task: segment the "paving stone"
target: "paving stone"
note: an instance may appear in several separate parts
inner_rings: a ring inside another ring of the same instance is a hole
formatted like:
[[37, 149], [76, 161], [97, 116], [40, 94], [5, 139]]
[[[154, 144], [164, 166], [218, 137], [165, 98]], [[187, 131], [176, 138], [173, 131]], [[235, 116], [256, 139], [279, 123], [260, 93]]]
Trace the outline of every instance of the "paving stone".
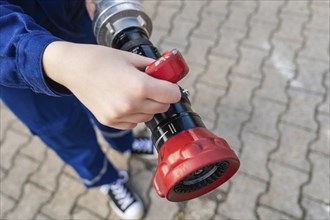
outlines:
[[221, 16], [214, 14], [204, 10], [203, 12], [201, 21], [198, 27], [192, 32], [195, 34], [193, 35], [206, 37], [214, 41], [218, 38], [217, 33], [219, 28], [219, 24], [221, 24], [225, 18], [224, 14]]
[[222, 214], [229, 217], [231, 219], [255, 219], [256, 217], [254, 213], [255, 204], [254, 202], [259, 194], [266, 188], [266, 184], [251, 178], [245, 175], [238, 173], [234, 177], [230, 192], [225, 202], [220, 204], [218, 208], [218, 213]]
[[1, 192], [2, 192], [16, 199], [19, 199], [21, 195], [22, 191], [21, 190], [28, 179], [30, 175], [36, 171], [38, 167], [38, 163], [35, 162], [23, 156], [18, 155], [15, 159], [14, 163], [15, 165], [10, 171], [6, 177], [6, 179], [2, 180], [1, 185]]
[[[91, 188], [93, 189], [88, 189], [84, 195], [80, 196], [78, 200], [77, 201], [77, 205], [74, 210], [74, 215], [72, 216], [76, 219], [83, 218], [87, 218], [83, 216], [94, 216], [93, 219], [97, 219], [97, 217], [101, 217], [105, 220], [109, 213], [108, 197], [100, 193], [99, 188]], [[93, 214], [97, 214], [97, 216], [95, 215]]]
[[268, 219], [279, 220], [279, 219], [283, 220], [287, 220], [292, 219], [292, 218], [277, 211], [261, 205], [257, 207], [257, 213], [260, 219]]
[[225, 139], [233, 149], [237, 151], [240, 147], [241, 144], [239, 139], [238, 136], [241, 125], [242, 127], [242, 122], [246, 121], [248, 117], [248, 113], [245, 111], [235, 109], [225, 106], [219, 106], [218, 109], [219, 117], [217, 123], [216, 128], [214, 132], [217, 135]]
[[120, 153], [114, 150], [110, 149], [106, 154], [109, 159], [114, 166], [119, 170], [127, 170], [128, 168], [128, 157], [127, 157]]
[[231, 58], [236, 59], [239, 55], [237, 49], [237, 45], [239, 41], [240, 40], [245, 36], [245, 32], [241, 30], [238, 30], [234, 28], [230, 27], [222, 27], [220, 30], [220, 38], [217, 44], [212, 47], [212, 54], [222, 55], [222, 56]]
[[199, 20], [199, 13], [202, 8], [203, 7], [209, 3], [206, 1], [195, 1], [185, 0], [184, 2], [184, 6], [179, 15], [178, 14], [178, 19], [182, 20], [191, 21], [195, 23], [197, 23]]
[[81, 208], [77, 208], [72, 215], [73, 218], [71, 219], [84, 220], [88, 220], [99, 219], [103, 219], [105, 218], [100, 218], [100, 217], [86, 210]]
[[227, 95], [221, 100], [221, 104], [232, 107], [232, 108], [245, 110], [250, 112], [252, 107], [249, 101], [253, 91], [259, 84], [259, 82], [245, 78], [237, 76], [238, 75], [232, 75], [229, 77], [231, 84], [231, 86]]
[[330, 74], [329, 69], [327, 73], [324, 81], [326, 85], [326, 99], [324, 103], [320, 105], [319, 109], [318, 107], [318, 112], [322, 113], [326, 115], [330, 115], [330, 78]]
[[7, 215], [8, 220], [9, 219], [33, 219], [34, 217], [37, 213], [40, 206], [41, 205], [45, 202], [46, 202], [50, 195], [50, 192], [45, 191], [31, 183], [28, 183], [24, 185], [22, 198], [19, 201], [17, 205], [14, 210]]
[[45, 153], [47, 150], [47, 149], [44, 143], [37, 137], [33, 137], [32, 140], [19, 152], [30, 157], [34, 159], [35, 160], [40, 162], [44, 160]]
[[193, 105], [194, 110], [203, 118], [207, 118], [214, 119], [216, 118], [216, 114], [215, 110], [216, 106], [216, 102], [217, 98], [223, 96], [225, 92], [226, 91], [222, 88], [212, 87], [209, 85], [201, 83], [197, 83], [196, 87], [197, 89]]
[[[323, 93], [325, 92], [323, 87], [321, 86], [323, 79], [324, 72], [329, 68], [329, 65], [325, 64], [324, 62], [320, 62], [314, 61], [307, 59], [299, 59], [298, 58], [297, 63], [299, 67], [299, 73], [296, 78], [292, 81], [290, 85], [293, 87], [302, 89], [313, 92], [319, 93]], [[310, 76], [312, 75], [313, 77]]]
[[290, 106], [289, 110], [286, 113], [282, 118], [282, 121], [288, 122], [297, 125], [311, 129], [316, 132], [317, 124], [314, 119], [314, 113], [316, 105], [322, 100], [322, 97], [318, 95], [308, 93], [299, 91], [297, 91], [290, 89], [288, 92], [291, 99]]
[[206, 57], [209, 52], [210, 47], [214, 44], [214, 42], [208, 39], [201, 38], [193, 35], [189, 38], [190, 44], [190, 46], [187, 52], [184, 56], [186, 60], [197, 63], [198, 64], [205, 65], [206, 63]]
[[150, 195], [150, 206], [147, 213], [146, 214], [145, 219], [173, 219], [173, 218], [178, 211], [179, 209], [177, 203], [169, 202], [165, 199], [164, 198], [160, 198], [156, 193], [154, 189], [153, 188], [150, 192], [149, 197]]
[[308, 177], [307, 174], [284, 166], [278, 163], [270, 162], [269, 165], [272, 174], [269, 191], [260, 198], [260, 203], [273, 208], [282, 212], [289, 213], [297, 218], [301, 217], [302, 213], [298, 203], [297, 203], [299, 195], [299, 189], [300, 185], [306, 181]]
[[276, 128], [277, 121], [280, 114], [284, 111], [285, 107], [284, 105], [265, 99], [258, 97], [253, 98], [253, 102], [255, 109], [250, 122], [246, 125], [246, 129], [247, 131], [251, 131], [253, 133], [258, 133], [266, 136], [270, 138], [277, 139], [279, 134]]
[[167, 35], [167, 31], [166, 29], [162, 29], [155, 27], [154, 26], [153, 31], [151, 35], [150, 40], [157, 48], [160, 46], [160, 41], [162, 40], [163, 36], [166, 36]]
[[59, 185], [57, 190], [53, 197], [46, 205], [42, 207], [41, 211], [48, 216], [51, 216], [52, 218], [59, 219], [67, 219], [71, 218], [71, 211], [75, 203], [77, 196], [78, 196], [85, 190], [82, 185], [73, 180], [69, 177], [66, 175], [61, 175], [59, 181]]
[[30, 139], [26, 136], [12, 131], [10, 129], [6, 135], [6, 139], [1, 145], [0, 163], [2, 168], [8, 170], [12, 165], [12, 161], [16, 156], [19, 150], [26, 146], [25, 145], [29, 143]]
[[311, 199], [304, 197], [302, 201], [302, 205], [306, 208], [306, 219], [329, 219], [330, 217], [330, 205], [328, 204], [323, 203], [315, 201]]
[[253, 17], [251, 21], [253, 24], [256, 23], [264, 23], [269, 25], [273, 25], [275, 26], [277, 24], [278, 20], [277, 14], [280, 7], [281, 6], [283, 5], [284, 1], [282, 0], [278, 0], [276, 1], [260, 1], [259, 3], [259, 7], [258, 11]]
[[18, 132], [25, 135], [31, 135], [31, 133], [29, 129], [20, 121], [18, 120], [16, 120], [11, 124], [10, 129]]
[[161, 3], [160, 5], [157, 12], [158, 12], [155, 18], [152, 22], [154, 27], [155, 27], [168, 30], [171, 24], [171, 19], [178, 10], [178, 8], [168, 7], [164, 7]]
[[240, 171], [267, 181], [269, 180], [269, 174], [266, 167], [268, 156], [272, 150], [276, 149], [276, 142], [273, 140], [264, 138], [255, 134], [244, 132], [242, 138], [244, 143], [244, 147], [239, 157], [241, 165], [240, 166]]
[[[303, 37], [301, 34], [302, 25], [308, 20], [308, 16], [304, 16], [303, 18], [299, 16], [295, 16], [289, 13], [281, 13], [280, 17], [282, 21], [280, 29], [276, 32], [276, 38], [281, 38], [298, 42], [302, 42], [303, 41]], [[301, 1], [304, 2], [306, 5], [306, 1]]]
[[50, 217], [45, 215], [41, 213], [40, 213], [36, 215], [35, 220], [51, 220], [51, 218]]
[[31, 176], [31, 181], [36, 183], [47, 189], [52, 192], [55, 191], [57, 183], [57, 179], [60, 173], [62, 172], [64, 164], [63, 163], [52, 150], [47, 150], [47, 155], [43, 164], [40, 169]]
[[275, 27], [275, 25], [271, 25], [262, 23], [253, 23], [249, 32], [249, 35], [247, 39], [244, 39], [243, 46], [245, 46], [257, 48], [267, 51], [271, 50], [270, 49], [269, 38], [271, 31], [273, 31]]
[[157, 6], [159, 3], [159, 1], [149, 0], [143, 0], [142, 3], [142, 4], [144, 8], [144, 10], [151, 19], [153, 20], [156, 15], [157, 10]]
[[287, 103], [288, 102], [288, 98], [285, 92], [285, 88], [287, 84], [288, 80], [288, 78], [283, 75], [278, 69], [270, 68], [266, 66], [262, 68], [262, 70], [264, 77], [262, 87], [256, 91], [256, 95], [271, 100], [278, 101], [283, 103]]
[[5, 214], [7, 214], [9, 210], [12, 210], [16, 204], [16, 201], [1, 193], [0, 194], [0, 217], [1, 219], [5, 219]]
[[[329, 167], [330, 161], [329, 156], [327, 156], [313, 152], [309, 154], [309, 156], [310, 160], [313, 165], [312, 168], [312, 178], [310, 182], [307, 186], [304, 187], [303, 191], [304, 195], [308, 195], [310, 197], [320, 201], [323, 201], [329, 204], [330, 202], [330, 197], [329, 199], [330, 191], [329, 187], [330, 185], [330, 174]], [[319, 170], [321, 172], [316, 172]]]
[[181, 6], [179, 5], [181, 5], [183, 1], [181, 0], [169, 0], [167, 1], [161, 1], [161, 6], [168, 7], [174, 7], [176, 8]]
[[327, 4], [325, 5], [320, 7], [316, 5], [317, 4], [315, 3], [319, 1], [313, 1], [312, 4], [312, 12], [311, 21], [308, 23], [307, 28], [310, 29], [322, 30], [326, 32], [324, 33], [329, 33], [329, 22], [327, 22], [327, 20], [329, 17], [329, 10], [330, 4], [329, 6], [329, 1], [322, 1]]
[[309, 2], [307, 1], [288, 1], [287, 5], [283, 8], [282, 13], [282, 14], [286, 14], [293, 15], [301, 19], [308, 16], [309, 12], [308, 6]]
[[235, 60], [227, 57], [210, 54], [207, 59], [209, 60], [209, 64], [205, 73], [201, 76], [200, 80], [204, 82], [206, 82], [211, 85], [226, 87], [228, 86], [228, 81], [226, 77], [231, 67], [235, 62]]
[[320, 130], [319, 135], [317, 140], [312, 143], [311, 148], [312, 150], [323, 153], [329, 155], [330, 155], [330, 146], [329, 142], [330, 138], [330, 120], [329, 116], [321, 114], [317, 114], [317, 119], [320, 124]]
[[206, 198], [207, 197], [201, 197], [203, 198], [198, 198], [187, 202], [186, 204], [185, 213], [185, 218], [188, 219], [211, 219], [216, 209], [217, 205], [215, 201], [212, 201]]
[[[231, 5], [231, 12], [229, 18], [224, 25], [224, 27], [234, 27], [234, 28], [239, 30], [246, 31], [248, 27], [247, 28], [247, 23], [248, 17], [252, 14], [255, 9], [256, 5], [256, 2], [254, 1], [238, 1]], [[239, 7], [235, 6], [235, 4], [240, 4], [241, 6]]]
[[280, 147], [275, 153], [271, 155], [271, 159], [273, 159], [279, 162], [307, 171], [309, 171], [309, 164], [306, 159], [306, 155], [308, 148], [309, 144], [316, 136], [316, 134], [307, 131], [300, 128], [294, 127], [286, 124], [280, 123], [281, 138]]
[[6, 175], [5, 170], [0, 167], [0, 183], [5, 176]]
[[300, 55], [310, 59], [314, 59], [324, 61], [322, 62], [328, 63], [329, 61], [329, 54], [328, 50], [329, 46], [329, 35], [312, 31], [306, 31], [305, 33], [307, 40], [306, 39], [306, 44], [304, 48], [301, 52]]
[[263, 51], [256, 49], [252, 48], [248, 48], [243, 46], [244, 47], [240, 47], [241, 56], [240, 61], [232, 70], [234, 73], [238, 73], [246, 77], [251, 77], [256, 79], [260, 79], [261, 77], [260, 68], [263, 61], [266, 55], [267, 55], [265, 51]]
[[0, 99], [0, 103], [2, 103], [2, 106], [0, 112], [0, 136], [1, 146], [3, 141], [3, 140], [5, 137], [7, 131], [9, 127], [16, 119], [15, 115], [3, 104], [1, 100]]
[[209, 2], [207, 6], [206, 6], [204, 11], [208, 14], [218, 15], [219, 16], [223, 16], [223, 15], [228, 13], [228, 2], [230, 1], [226, 0], [218, 1], [213, 0]]
[[188, 38], [190, 33], [192, 29], [195, 25], [196, 24], [190, 21], [182, 20], [181, 20], [177, 17], [174, 21], [173, 27], [170, 29], [171, 33], [170, 35], [165, 37], [164, 40], [165, 43], [171, 43], [182, 44], [184, 47], [188, 46]]
[[[189, 66], [190, 71], [189, 72], [187, 76], [185, 77], [178, 83], [182, 88], [190, 90], [194, 88], [193, 87], [195, 83], [197, 80], [197, 78], [201, 76], [201, 73], [202, 75], [204, 71], [204, 67], [203, 66], [192, 63], [190, 63]], [[198, 82], [199, 82], [202, 80], [198, 80]]]
[[295, 74], [296, 67], [294, 63], [294, 57], [296, 52], [299, 48], [301, 45], [298, 43], [290, 41], [284, 41], [280, 39], [272, 39], [272, 44], [274, 48], [271, 57], [264, 63], [276, 69], [287, 79], [292, 79]]

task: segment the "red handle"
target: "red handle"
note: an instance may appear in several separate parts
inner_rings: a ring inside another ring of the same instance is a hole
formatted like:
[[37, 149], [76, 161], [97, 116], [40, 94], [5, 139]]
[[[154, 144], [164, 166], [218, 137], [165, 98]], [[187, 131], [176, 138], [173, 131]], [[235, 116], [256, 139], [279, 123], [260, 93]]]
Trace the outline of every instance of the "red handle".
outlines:
[[149, 75], [155, 78], [165, 80], [173, 83], [177, 83], [180, 80], [185, 76], [186, 76], [189, 71], [189, 69], [183, 57], [180, 52], [176, 49], [171, 50], [171, 51], [163, 53], [162, 57], [161, 57], [147, 66], [145, 72]]

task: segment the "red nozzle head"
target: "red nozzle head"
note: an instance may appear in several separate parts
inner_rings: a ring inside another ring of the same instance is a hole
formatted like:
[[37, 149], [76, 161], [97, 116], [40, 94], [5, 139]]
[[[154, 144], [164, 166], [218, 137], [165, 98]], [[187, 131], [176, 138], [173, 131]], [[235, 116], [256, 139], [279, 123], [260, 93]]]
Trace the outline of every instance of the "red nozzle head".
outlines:
[[162, 197], [166, 197], [169, 201], [178, 202], [192, 199], [207, 193], [221, 185], [233, 176], [239, 168], [239, 161], [237, 157], [225, 140], [214, 135], [205, 128], [194, 128], [180, 133], [168, 141], [160, 148], [158, 158], [159, 163], [153, 181], [153, 183], [157, 193]]

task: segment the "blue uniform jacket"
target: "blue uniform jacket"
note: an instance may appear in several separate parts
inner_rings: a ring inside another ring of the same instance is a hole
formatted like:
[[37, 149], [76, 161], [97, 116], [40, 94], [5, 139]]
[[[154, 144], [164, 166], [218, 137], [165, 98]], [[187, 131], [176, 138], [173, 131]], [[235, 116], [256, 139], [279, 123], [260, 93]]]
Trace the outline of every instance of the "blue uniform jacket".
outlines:
[[62, 40], [80, 43], [95, 43], [95, 39], [92, 32], [92, 26], [85, 7], [85, 1], [81, 0], [0, 0], [0, 86], [15, 88], [30, 89], [35, 92], [54, 96], [58, 96], [46, 85], [42, 65], [42, 57], [44, 49], [52, 42]]

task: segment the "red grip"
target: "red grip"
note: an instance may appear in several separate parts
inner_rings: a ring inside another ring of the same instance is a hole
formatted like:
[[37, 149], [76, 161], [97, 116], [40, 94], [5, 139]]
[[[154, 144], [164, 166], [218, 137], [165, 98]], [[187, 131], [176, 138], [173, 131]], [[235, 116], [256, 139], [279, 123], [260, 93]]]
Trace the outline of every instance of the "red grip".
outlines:
[[180, 52], [176, 49], [171, 50], [171, 51], [163, 53], [162, 57], [161, 57], [147, 66], [145, 72], [149, 75], [155, 78], [165, 80], [173, 83], [177, 83], [180, 80], [185, 76], [186, 76], [189, 71], [189, 69], [183, 57]]

